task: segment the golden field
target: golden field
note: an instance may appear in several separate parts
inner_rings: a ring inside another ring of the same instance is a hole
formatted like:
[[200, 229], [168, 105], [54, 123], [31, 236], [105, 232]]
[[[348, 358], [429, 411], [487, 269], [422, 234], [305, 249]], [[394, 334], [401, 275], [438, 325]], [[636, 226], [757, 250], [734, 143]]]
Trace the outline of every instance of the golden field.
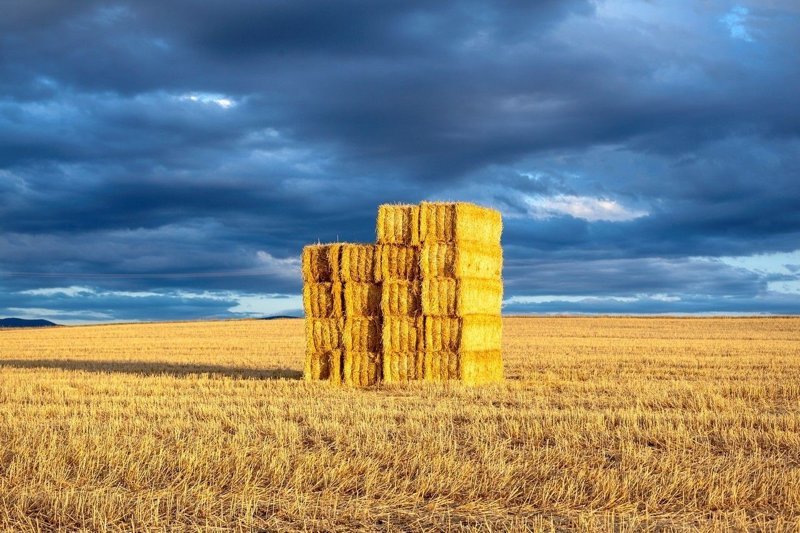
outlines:
[[256, 320], [71, 327], [34, 330], [0, 330], [0, 529], [139, 529], [398, 530], [445, 529], [542, 530], [797, 530], [800, 526], [800, 318], [504, 318], [505, 384], [480, 388], [451, 384], [419, 384], [358, 390], [300, 381], [304, 355], [303, 320]]

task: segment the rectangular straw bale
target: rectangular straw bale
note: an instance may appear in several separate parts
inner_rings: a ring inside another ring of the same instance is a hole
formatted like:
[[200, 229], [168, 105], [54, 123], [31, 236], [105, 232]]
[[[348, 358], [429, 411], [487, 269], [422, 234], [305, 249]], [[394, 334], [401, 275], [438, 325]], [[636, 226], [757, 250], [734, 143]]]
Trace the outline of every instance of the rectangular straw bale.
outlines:
[[422, 279], [422, 311], [424, 315], [437, 316], [462, 316], [472, 314], [482, 314], [499, 315], [502, 307], [503, 285], [500, 279], [489, 279], [467, 278], [460, 279], [446, 278]]
[[343, 361], [343, 382], [347, 385], [361, 387], [370, 386], [376, 384], [381, 380], [382, 368], [381, 357], [379, 353], [371, 352], [359, 352], [345, 351]]
[[412, 380], [420, 380], [424, 378], [424, 365], [422, 352], [416, 351], [384, 351], [382, 355], [382, 362], [383, 380], [389, 383], [406, 382]]
[[340, 275], [339, 276], [341, 253], [341, 244], [337, 243], [330, 244], [319, 244], [304, 246], [302, 253], [302, 272], [304, 282], [326, 282], [339, 281]]
[[476, 385], [492, 383], [496, 383], [503, 380], [503, 368], [502, 355], [500, 350], [490, 350], [488, 351], [468, 351], [460, 354], [460, 378], [463, 383], [470, 385]]
[[499, 211], [463, 202], [421, 202], [419, 216], [419, 237], [422, 242], [449, 242], [472, 241], [499, 245], [502, 231], [502, 218]]
[[306, 356], [304, 372], [304, 379], [307, 381], [327, 380], [333, 383], [341, 383], [342, 359], [342, 353], [339, 349], [325, 352], [309, 351], [306, 352]]
[[377, 241], [382, 244], [391, 243], [398, 244], [415, 245], [419, 244], [419, 206], [415, 205], [401, 204], [384, 204], [379, 207], [377, 221]]
[[348, 316], [344, 320], [344, 325], [343, 344], [346, 351], [357, 352], [381, 352], [381, 322], [380, 317], [370, 317]]
[[455, 352], [466, 351], [477, 351], [500, 350], [502, 341], [502, 318], [498, 315], [469, 315], [461, 317], [438, 317], [426, 316], [424, 323], [424, 350], [430, 352], [451, 351]]
[[400, 352], [422, 350], [424, 339], [423, 330], [423, 322], [422, 317], [394, 316], [384, 316], [382, 328], [382, 340], [384, 352]]
[[417, 316], [421, 314], [421, 282], [417, 281], [394, 280], [390, 281], [383, 281], [381, 292], [381, 313], [385, 316]]
[[345, 282], [375, 282], [375, 270], [376, 246], [373, 244], [351, 244], [347, 243], [342, 245], [341, 250], [340, 275], [340, 279]]
[[365, 282], [352, 282], [348, 283], [344, 283], [344, 304], [346, 316], [357, 316], [368, 317], [380, 315], [382, 293], [380, 284]]
[[437, 381], [458, 380], [460, 377], [460, 353], [449, 351], [424, 351], [424, 379], [427, 381]]
[[375, 277], [376, 281], [397, 280], [404, 280], [411, 281], [419, 278], [419, 268], [420, 250], [418, 246], [403, 245], [395, 244], [377, 244]]
[[306, 317], [305, 321], [306, 333], [306, 345], [308, 351], [319, 352], [324, 352], [341, 349], [343, 345], [343, 335], [344, 319], [340, 318], [312, 318]]
[[477, 243], [470, 241], [455, 243], [442, 243], [433, 241], [424, 243], [421, 247], [420, 256], [420, 269], [422, 278], [435, 278], [440, 277], [463, 278], [500, 279], [502, 274], [502, 247], [498, 244]]
[[303, 288], [303, 304], [306, 317], [321, 318], [338, 318], [344, 316], [344, 310], [342, 284], [334, 282], [317, 283], [306, 282]]

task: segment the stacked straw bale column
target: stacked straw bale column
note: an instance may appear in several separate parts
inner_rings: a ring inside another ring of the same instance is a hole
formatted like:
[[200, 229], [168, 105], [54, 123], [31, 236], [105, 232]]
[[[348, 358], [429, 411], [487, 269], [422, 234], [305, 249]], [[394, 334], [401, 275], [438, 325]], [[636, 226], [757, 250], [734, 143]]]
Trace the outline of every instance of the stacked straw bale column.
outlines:
[[386, 205], [379, 206], [377, 222], [377, 260], [376, 277], [382, 283], [381, 300], [383, 349], [382, 353], [383, 379], [387, 382], [400, 382], [424, 378], [423, 345], [423, 323], [421, 315], [421, 283], [419, 275], [419, 205]]
[[343, 286], [344, 300], [343, 363], [343, 381], [346, 385], [367, 386], [378, 383], [382, 377], [381, 352], [381, 284], [375, 281], [376, 249], [375, 244], [338, 244], [340, 252], [340, 278]]
[[501, 350], [502, 252], [500, 241], [502, 226], [500, 212], [466, 203], [435, 203], [423, 202], [420, 207], [419, 219], [421, 248], [420, 265], [422, 312], [424, 319], [424, 379], [430, 381], [458, 380], [472, 384], [488, 383], [501, 380], [503, 373]]
[[306, 380], [327, 380], [339, 384], [342, 379], [344, 316], [344, 301], [339, 262], [340, 253], [339, 245], [329, 244], [307, 245], [302, 252], [303, 297], [306, 331], [306, 354], [304, 376]]

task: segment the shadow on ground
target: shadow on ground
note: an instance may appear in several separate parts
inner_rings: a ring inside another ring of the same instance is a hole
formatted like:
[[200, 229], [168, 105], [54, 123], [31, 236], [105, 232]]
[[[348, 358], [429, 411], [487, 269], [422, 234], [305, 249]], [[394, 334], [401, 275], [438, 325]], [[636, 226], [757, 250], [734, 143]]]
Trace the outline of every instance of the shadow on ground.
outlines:
[[302, 379], [302, 371], [286, 368], [255, 369], [251, 368], [242, 368], [218, 365], [174, 364], [155, 362], [133, 361], [102, 361], [59, 359], [0, 359], [0, 367], [57, 369], [104, 373], [114, 373], [135, 374], [148, 376], [163, 375], [169, 375], [180, 377], [201, 374], [211, 374], [241, 379]]

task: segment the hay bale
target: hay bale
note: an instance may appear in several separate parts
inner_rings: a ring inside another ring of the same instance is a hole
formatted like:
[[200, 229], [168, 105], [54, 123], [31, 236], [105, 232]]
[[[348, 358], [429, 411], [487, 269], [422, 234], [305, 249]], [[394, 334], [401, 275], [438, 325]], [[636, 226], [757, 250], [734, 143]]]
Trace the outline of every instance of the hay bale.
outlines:
[[449, 351], [424, 351], [424, 379], [427, 381], [441, 381], [456, 380], [460, 379], [460, 353]]
[[303, 301], [305, 316], [317, 318], [339, 318], [344, 316], [343, 291], [341, 283], [333, 282], [316, 283], [306, 282], [303, 288]]
[[341, 246], [340, 279], [344, 282], [369, 282], [371, 283], [375, 281], [376, 260], [376, 246], [373, 244], [352, 244], [346, 243]]
[[499, 211], [463, 202], [421, 202], [419, 212], [419, 237], [421, 242], [450, 242], [473, 241], [491, 244], [499, 244], [502, 231], [502, 218]]
[[311, 381], [326, 380], [336, 384], [341, 383], [342, 377], [342, 352], [338, 350], [321, 352], [313, 351], [306, 351], [306, 356], [304, 372], [304, 380]]
[[459, 379], [464, 383], [470, 385], [479, 385], [499, 382], [503, 380], [503, 368], [502, 355], [500, 350], [490, 350], [488, 351], [469, 351], [460, 353], [460, 360]]
[[318, 283], [340, 281], [340, 274], [341, 244], [337, 243], [331, 244], [319, 244], [304, 246], [302, 253], [302, 259], [301, 263], [303, 279], [306, 283], [313, 282]]
[[375, 281], [400, 280], [405, 280], [410, 281], [419, 279], [419, 266], [420, 252], [419, 247], [415, 246], [391, 244], [378, 244], [376, 254]]
[[384, 316], [417, 316], [421, 314], [421, 283], [417, 281], [394, 280], [390, 281], [387, 280], [382, 283], [380, 308], [381, 312]]
[[343, 382], [347, 385], [359, 387], [364, 387], [374, 385], [381, 381], [382, 371], [382, 365], [380, 353], [368, 352], [354, 352], [345, 350], [343, 361]]
[[396, 316], [384, 316], [382, 327], [382, 343], [384, 352], [401, 352], [422, 350], [424, 339], [422, 317]]
[[415, 205], [401, 204], [384, 204], [379, 207], [377, 221], [377, 239], [378, 243], [385, 244], [389, 243], [398, 244], [415, 245], [419, 244], [419, 206]]
[[306, 317], [305, 321], [306, 333], [306, 342], [307, 350], [313, 352], [325, 352], [342, 349], [343, 344], [343, 339], [344, 319], [340, 318], [313, 318]]
[[426, 279], [443, 277], [448, 278], [467, 278], [500, 279], [502, 272], [502, 249], [500, 245], [484, 244], [466, 241], [457, 243], [426, 242], [421, 246], [420, 255], [420, 269], [422, 278]]
[[453, 351], [451, 352], [500, 350], [502, 346], [502, 318], [498, 315], [469, 315], [461, 317], [441, 317], [425, 316], [424, 321], [424, 351], [430, 352]]
[[380, 353], [381, 349], [381, 322], [380, 317], [370, 317], [348, 316], [344, 319], [343, 345], [346, 351], [353, 352], [367, 352]]
[[423, 279], [422, 286], [422, 311], [424, 315], [433, 316], [462, 316], [474, 314], [500, 315], [502, 304], [503, 286], [502, 281], [495, 279], [466, 278], [462, 279], [442, 278]]
[[346, 316], [376, 317], [380, 315], [382, 292], [381, 285], [376, 283], [360, 282], [344, 283], [344, 311]]
[[394, 351], [390, 352], [384, 351], [382, 355], [383, 360], [382, 362], [383, 380], [389, 383], [394, 383], [405, 382], [413, 380], [420, 380], [424, 378], [424, 365], [422, 352], [416, 351]]

